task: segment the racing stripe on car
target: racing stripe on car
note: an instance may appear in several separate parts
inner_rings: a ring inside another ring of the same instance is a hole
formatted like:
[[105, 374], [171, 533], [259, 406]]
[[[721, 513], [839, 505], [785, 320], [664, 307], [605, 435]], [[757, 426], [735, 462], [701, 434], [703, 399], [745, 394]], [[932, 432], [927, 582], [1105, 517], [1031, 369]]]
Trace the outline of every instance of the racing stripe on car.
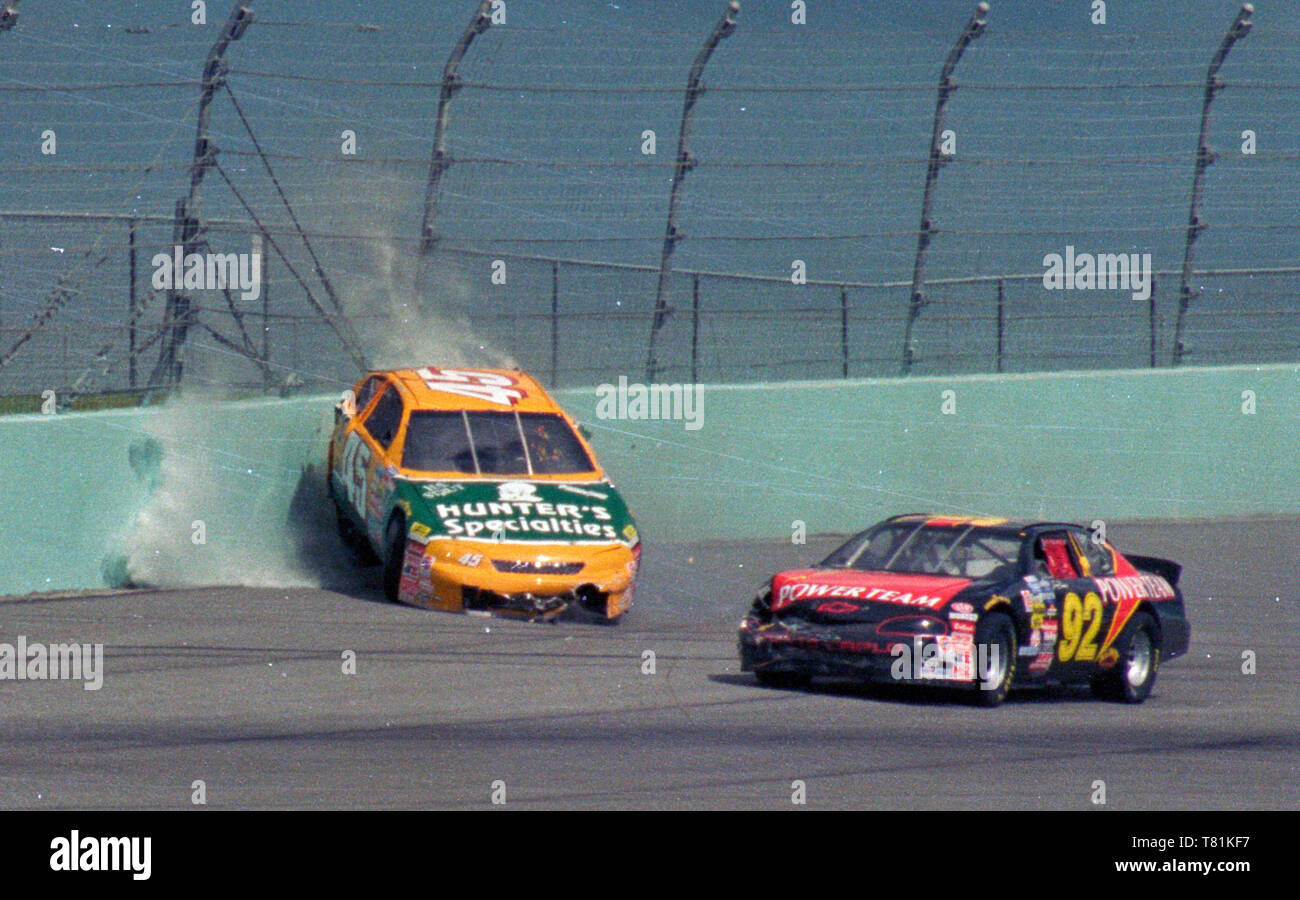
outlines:
[[1155, 575], [1138, 574], [1133, 576], [1111, 576], [1094, 579], [1104, 602], [1114, 602], [1116, 606], [1109, 630], [1099, 650], [1098, 657], [1099, 664], [1106, 666], [1112, 665], [1119, 655], [1110, 648], [1141, 603], [1148, 600], [1164, 600], [1174, 598], [1175, 592], [1165, 579]]
[[1099, 666], [1108, 667], [1112, 665], [1118, 660], [1118, 652], [1113, 649], [1112, 645], [1142, 601], [1147, 599], [1143, 596], [1136, 596], [1119, 600], [1112, 619], [1110, 628], [1098, 652], [1097, 658]]

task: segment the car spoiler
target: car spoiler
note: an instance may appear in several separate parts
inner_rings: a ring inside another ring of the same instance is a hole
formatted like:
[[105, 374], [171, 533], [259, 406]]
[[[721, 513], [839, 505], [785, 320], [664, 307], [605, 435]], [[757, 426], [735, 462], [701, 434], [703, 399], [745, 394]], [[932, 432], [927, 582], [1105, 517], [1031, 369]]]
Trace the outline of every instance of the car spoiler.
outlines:
[[1168, 559], [1131, 555], [1126, 554], [1125, 558], [1137, 569], [1161, 576], [1172, 586], [1177, 586], [1182, 567], [1178, 564]]

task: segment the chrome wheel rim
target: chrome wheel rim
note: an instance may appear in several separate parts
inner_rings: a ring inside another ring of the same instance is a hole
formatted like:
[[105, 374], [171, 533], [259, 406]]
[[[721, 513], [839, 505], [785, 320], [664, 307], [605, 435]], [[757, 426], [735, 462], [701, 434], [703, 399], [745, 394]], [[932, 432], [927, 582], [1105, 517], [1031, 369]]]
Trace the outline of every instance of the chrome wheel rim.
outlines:
[[1141, 686], [1146, 680], [1150, 672], [1152, 655], [1152, 647], [1150, 639], [1145, 630], [1139, 630], [1133, 636], [1127, 656], [1126, 679], [1130, 686], [1136, 688]]

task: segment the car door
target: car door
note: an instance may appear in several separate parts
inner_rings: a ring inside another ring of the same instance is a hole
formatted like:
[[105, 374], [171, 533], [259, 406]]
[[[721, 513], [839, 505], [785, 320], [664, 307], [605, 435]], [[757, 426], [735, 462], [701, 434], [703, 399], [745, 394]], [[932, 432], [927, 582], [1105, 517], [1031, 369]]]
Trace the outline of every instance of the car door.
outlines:
[[342, 511], [356, 514], [357, 507], [354, 501], [358, 479], [364, 489], [364, 477], [359, 479], [355, 467], [358, 461], [357, 456], [363, 442], [359, 436], [354, 437], [354, 432], [369, 412], [373, 401], [387, 383], [385, 377], [373, 375], [360, 382], [356, 389], [347, 390], [335, 406], [335, 423], [329, 450], [329, 479], [332, 492]]
[[[1084, 575], [1092, 582], [1093, 590], [1099, 595], [1102, 611], [1102, 625], [1096, 640], [1097, 648], [1092, 657], [1095, 672], [1110, 669], [1118, 660], [1118, 653], [1114, 646], [1137, 607], [1149, 598], [1146, 586], [1138, 578], [1121, 577], [1117, 567], [1117, 555], [1113, 548], [1098, 536], [1081, 529], [1074, 529], [1071, 534]], [[1126, 574], [1137, 572], [1130, 566], [1126, 565]]]
[[1081, 680], [1094, 672], [1101, 642], [1107, 626], [1107, 610], [1090, 572], [1089, 559], [1080, 550], [1080, 544], [1072, 530], [1064, 529], [1041, 532], [1036, 538], [1034, 556], [1039, 568], [1051, 582], [1055, 606], [1036, 614], [1035, 627], [1045, 630], [1044, 643], [1050, 638], [1053, 647], [1048, 668], [1052, 677], [1064, 680]]
[[374, 541], [382, 536], [387, 496], [392, 486], [392, 478], [388, 475], [390, 463], [388, 453], [396, 438], [404, 411], [402, 400], [395, 386], [387, 382], [382, 385], [378, 397], [368, 409], [358, 414], [350, 424], [344, 438], [337, 474], [346, 504]]

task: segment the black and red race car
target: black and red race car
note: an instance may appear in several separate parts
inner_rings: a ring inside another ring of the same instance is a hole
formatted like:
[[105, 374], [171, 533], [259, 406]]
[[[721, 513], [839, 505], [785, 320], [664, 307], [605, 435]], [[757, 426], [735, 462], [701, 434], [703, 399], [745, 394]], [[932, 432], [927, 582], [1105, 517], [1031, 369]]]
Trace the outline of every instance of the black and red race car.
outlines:
[[999, 705], [1013, 686], [1089, 682], [1096, 695], [1138, 704], [1150, 694], [1160, 663], [1186, 653], [1191, 635], [1178, 582], [1181, 566], [1166, 559], [1122, 555], [1096, 533], [1070, 523], [1008, 521], [994, 518], [909, 514], [890, 518], [851, 538], [816, 567], [779, 572], [755, 601], [739, 628], [740, 665], [768, 686], [801, 687], [817, 675], [961, 687], [980, 705]]

